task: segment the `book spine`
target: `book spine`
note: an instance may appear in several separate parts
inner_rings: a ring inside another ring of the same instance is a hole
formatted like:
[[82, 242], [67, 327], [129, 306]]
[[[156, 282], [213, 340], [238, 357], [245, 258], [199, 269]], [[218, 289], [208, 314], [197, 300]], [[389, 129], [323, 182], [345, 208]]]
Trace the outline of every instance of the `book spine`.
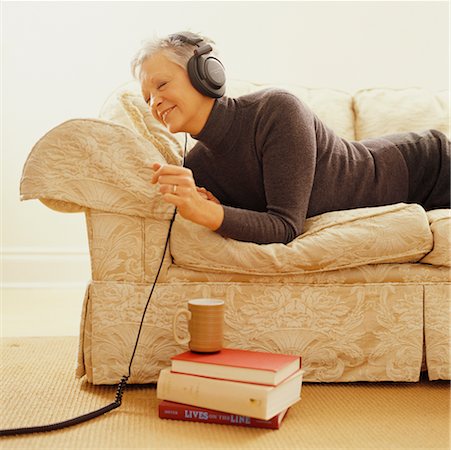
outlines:
[[233, 414], [185, 405], [179, 404], [165, 404], [165, 402], [161, 402], [159, 406], [159, 418], [187, 421], [241, 426], [248, 427], [253, 427], [271, 429], [279, 429], [280, 425], [279, 415], [269, 420], [263, 420], [251, 418], [247, 416], [235, 415]]

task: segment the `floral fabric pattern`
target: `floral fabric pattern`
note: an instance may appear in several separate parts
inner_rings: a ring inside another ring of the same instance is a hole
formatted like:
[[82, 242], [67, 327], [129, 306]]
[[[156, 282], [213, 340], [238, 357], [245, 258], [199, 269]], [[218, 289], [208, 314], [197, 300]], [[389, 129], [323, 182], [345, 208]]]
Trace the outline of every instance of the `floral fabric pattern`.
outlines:
[[451, 283], [446, 284], [425, 286], [425, 304], [424, 308], [426, 356], [429, 380], [444, 379], [451, 380], [451, 350]]
[[[423, 347], [423, 294], [421, 286], [384, 285], [318, 286], [300, 286], [277, 283], [268, 284], [228, 283], [159, 283], [155, 289], [146, 317], [141, 338], [132, 368], [131, 383], [147, 383], [157, 381], [159, 370], [170, 365], [170, 357], [187, 349], [176, 344], [172, 334], [172, 322], [176, 309], [186, 307], [187, 300], [200, 297], [219, 298], [225, 300], [225, 346], [231, 347], [302, 355], [306, 381], [417, 381], [420, 373]], [[77, 375], [87, 374], [88, 380], [96, 384], [114, 384], [126, 373], [143, 311], [151, 287], [147, 285], [111, 282], [91, 282], [86, 300], [86, 313], [92, 328], [81, 335], [85, 370], [81, 361]], [[87, 368], [87, 361], [91, 361], [91, 366]]]
[[[259, 245], [239, 242], [224, 238], [177, 216], [159, 280], [146, 315], [143, 332], [132, 368], [132, 383], [156, 382], [160, 369], [169, 365], [171, 356], [186, 349], [175, 344], [171, 329], [174, 312], [193, 297], [216, 297], [226, 300], [225, 343], [229, 347], [302, 354], [306, 381], [417, 381], [424, 361], [431, 379], [450, 379], [451, 215], [449, 210], [425, 211], [417, 205], [398, 204], [384, 207], [327, 213], [307, 220], [305, 233], [288, 245], [277, 244]], [[102, 120], [78, 119], [65, 122], [51, 130], [34, 146], [25, 165], [21, 182], [21, 199], [40, 199], [47, 207], [64, 212], [83, 212], [86, 217], [91, 258], [92, 278], [86, 292], [80, 330], [80, 345], [77, 374], [96, 384], [115, 384], [126, 373], [144, 308], [159, 265], [174, 208], [163, 202], [157, 188], [150, 183], [152, 161], [179, 163], [184, 135], [170, 135], [151, 115], [136, 86], [132, 82], [112, 94], [101, 111]], [[382, 89], [363, 90], [353, 95], [330, 89], [311, 89], [295, 86], [280, 86], [292, 91], [308, 104], [328, 126], [347, 139], [362, 139], [394, 132], [435, 128], [448, 133], [446, 96], [417, 89], [396, 90]], [[231, 82], [227, 96], [239, 95], [269, 86], [243, 82]], [[188, 139], [189, 149], [196, 142]]]
[[[432, 235], [425, 211], [418, 205], [397, 204], [389, 206], [327, 213], [307, 220], [305, 232], [287, 245], [281, 244], [261, 245], [236, 241], [225, 238], [205, 228], [192, 223], [178, 216], [174, 224], [174, 233], [171, 238], [171, 250], [176, 266], [207, 272], [234, 273], [265, 275], [278, 273], [291, 274], [307, 272], [343, 269], [371, 264], [406, 262], [415, 262], [431, 251], [433, 244]], [[388, 227], [391, 233], [385, 233]]]
[[429, 220], [431, 230], [433, 234], [433, 239], [434, 243], [432, 251], [427, 254], [420, 262], [428, 264], [451, 267], [451, 248], [450, 244], [451, 228], [451, 210], [445, 210], [440, 210], [427, 211], [427, 215]]

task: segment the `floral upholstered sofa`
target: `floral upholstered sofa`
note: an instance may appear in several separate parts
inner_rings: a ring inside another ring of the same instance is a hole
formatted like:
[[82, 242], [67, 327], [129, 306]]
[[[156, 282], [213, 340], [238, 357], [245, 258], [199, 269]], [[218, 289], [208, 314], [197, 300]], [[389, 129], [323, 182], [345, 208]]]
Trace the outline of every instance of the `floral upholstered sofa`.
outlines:
[[[450, 356], [451, 261], [450, 248], [451, 222], [450, 210], [425, 211], [416, 204], [397, 204], [388, 206], [327, 213], [307, 220], [305, 232], [289, 244], [260, 245], [230, 240], [176, 216], [163, 266], [145, 320], [130, 379], [134, 383], [156, 382], [160, 370], [168, 365], [171, 356], [186, 349], [177, 345], [171, 333], [174, 312], [191, 298], [208, 297], [225, 299], [225, 346], [302, 355], [306, 381], [418, 381], [421, 370], [427, 370], [430, 379], [451, 379]], [[133, 81], [114, 92], [104, 106], [99, 119], [75, 119], [62, 123], [42, 137], [32, 150], [26, 162], [21, 183], [21, 199], [39, 199], [50, 208], [65, 212], [83, 212], [86, 216], [91, 261], [92, 279], [87, 286], [81, 323], [77, 374], [96, 384], [114, 384], [126, 373], [143, 311], [160, 261], [173, 209], [161, 199], [156, 187], [150, 184], [152, 161], [180, 164], [183, 136], [172, 136], [154, 120]], [[432, 93], [418, 88], [398, 89], [365, 89], [352, 94], [331, 89], [311, 89], [294, 86], [278, 86], [293, 91], [341, 136], [354, 141], [397, 132], [435, 128], [449, 134], [447, 92]], [[247, 82], [231, 82], [226, 94], [233, 97], [266, 87]]]

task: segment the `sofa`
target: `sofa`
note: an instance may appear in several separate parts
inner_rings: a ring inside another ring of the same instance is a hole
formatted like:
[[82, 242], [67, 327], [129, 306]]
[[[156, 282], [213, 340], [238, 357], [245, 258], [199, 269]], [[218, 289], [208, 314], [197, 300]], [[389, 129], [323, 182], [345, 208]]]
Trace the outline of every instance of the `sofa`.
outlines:
[[[225, 299], [225, 346], [245, 349], [302, 355], [305, 382], [398, 381], [416, 382], [425, 370], [430, 380], [450, 379], [451, 245], [451, 210], [426, 211], [417, 204], [401, 204], [331, 212], [307, 219], [303, 234], [288, 244], [258, 244], [234, 241], [176, 216], [160, 274], [148, 308], [131, 373], [130, 383], [156, 383], [160, 369], [169, 366], [171, 356], [186, 350], [173, 339], [172, 322], [175, 311], [192, 298], [207, 297]], [[85, 214], [90, 253], [92, 278], [87, 285], [81, 318], [77, 375], [95, 384], [115, 384], [126, 373], [146, 302], [159, 265], [174, 208], [161, 200], [157, 187], [150, 184], [152, 162], [180, 164], [184, 135], [171, 135], [152, 117], [136, 82], [129, 82], [115, 90], [103, 105], [99, 118], [69, 120], [53, 128], [34, 145], [25, 164], [20, 186], [21, 200], [36, 199], [56, 211]], [[361, 140], [392, 133], [436, 128], [449, 136], [448, 93], [415, 88], [395, 89], [384, 88], [362, 89], [352, 94], [332, 89], [277, 85], [296, 94], [337, 134], [350, 140]], [[234, 97], [269, 86], [236, 80], [229, 82], [226, 95]], [[189, 136], [188, 148], [196, 142]]]

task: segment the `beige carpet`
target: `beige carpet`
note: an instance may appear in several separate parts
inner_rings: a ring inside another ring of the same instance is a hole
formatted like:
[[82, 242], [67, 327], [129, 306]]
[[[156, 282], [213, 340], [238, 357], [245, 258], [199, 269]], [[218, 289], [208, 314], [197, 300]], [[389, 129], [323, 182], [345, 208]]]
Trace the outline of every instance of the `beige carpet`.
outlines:
[[[425, 380], [420, 383], [330, 384], [304, 384], [302, 400], [290, 410], [279, 431], [221, 425], [194, 423], [158, 419], [155, 386], [131, 386], [126, 390], [121, 407], [93, 421], [69, 429], [36, 435], [0, 439], [0, 449], [127, 449], [138, 448], [161, 449], [331, 449], [439, 449], [449, 449], [450, 396], [448, 382], [429, 382]], [[64, 420], [101, 407], [113, 401], [116, 387], [90, 385], [74, 378], [77, 339], [68, 337], [46, 338], [5, 338], [2, 345], [1, 428], [37, 425]]]

